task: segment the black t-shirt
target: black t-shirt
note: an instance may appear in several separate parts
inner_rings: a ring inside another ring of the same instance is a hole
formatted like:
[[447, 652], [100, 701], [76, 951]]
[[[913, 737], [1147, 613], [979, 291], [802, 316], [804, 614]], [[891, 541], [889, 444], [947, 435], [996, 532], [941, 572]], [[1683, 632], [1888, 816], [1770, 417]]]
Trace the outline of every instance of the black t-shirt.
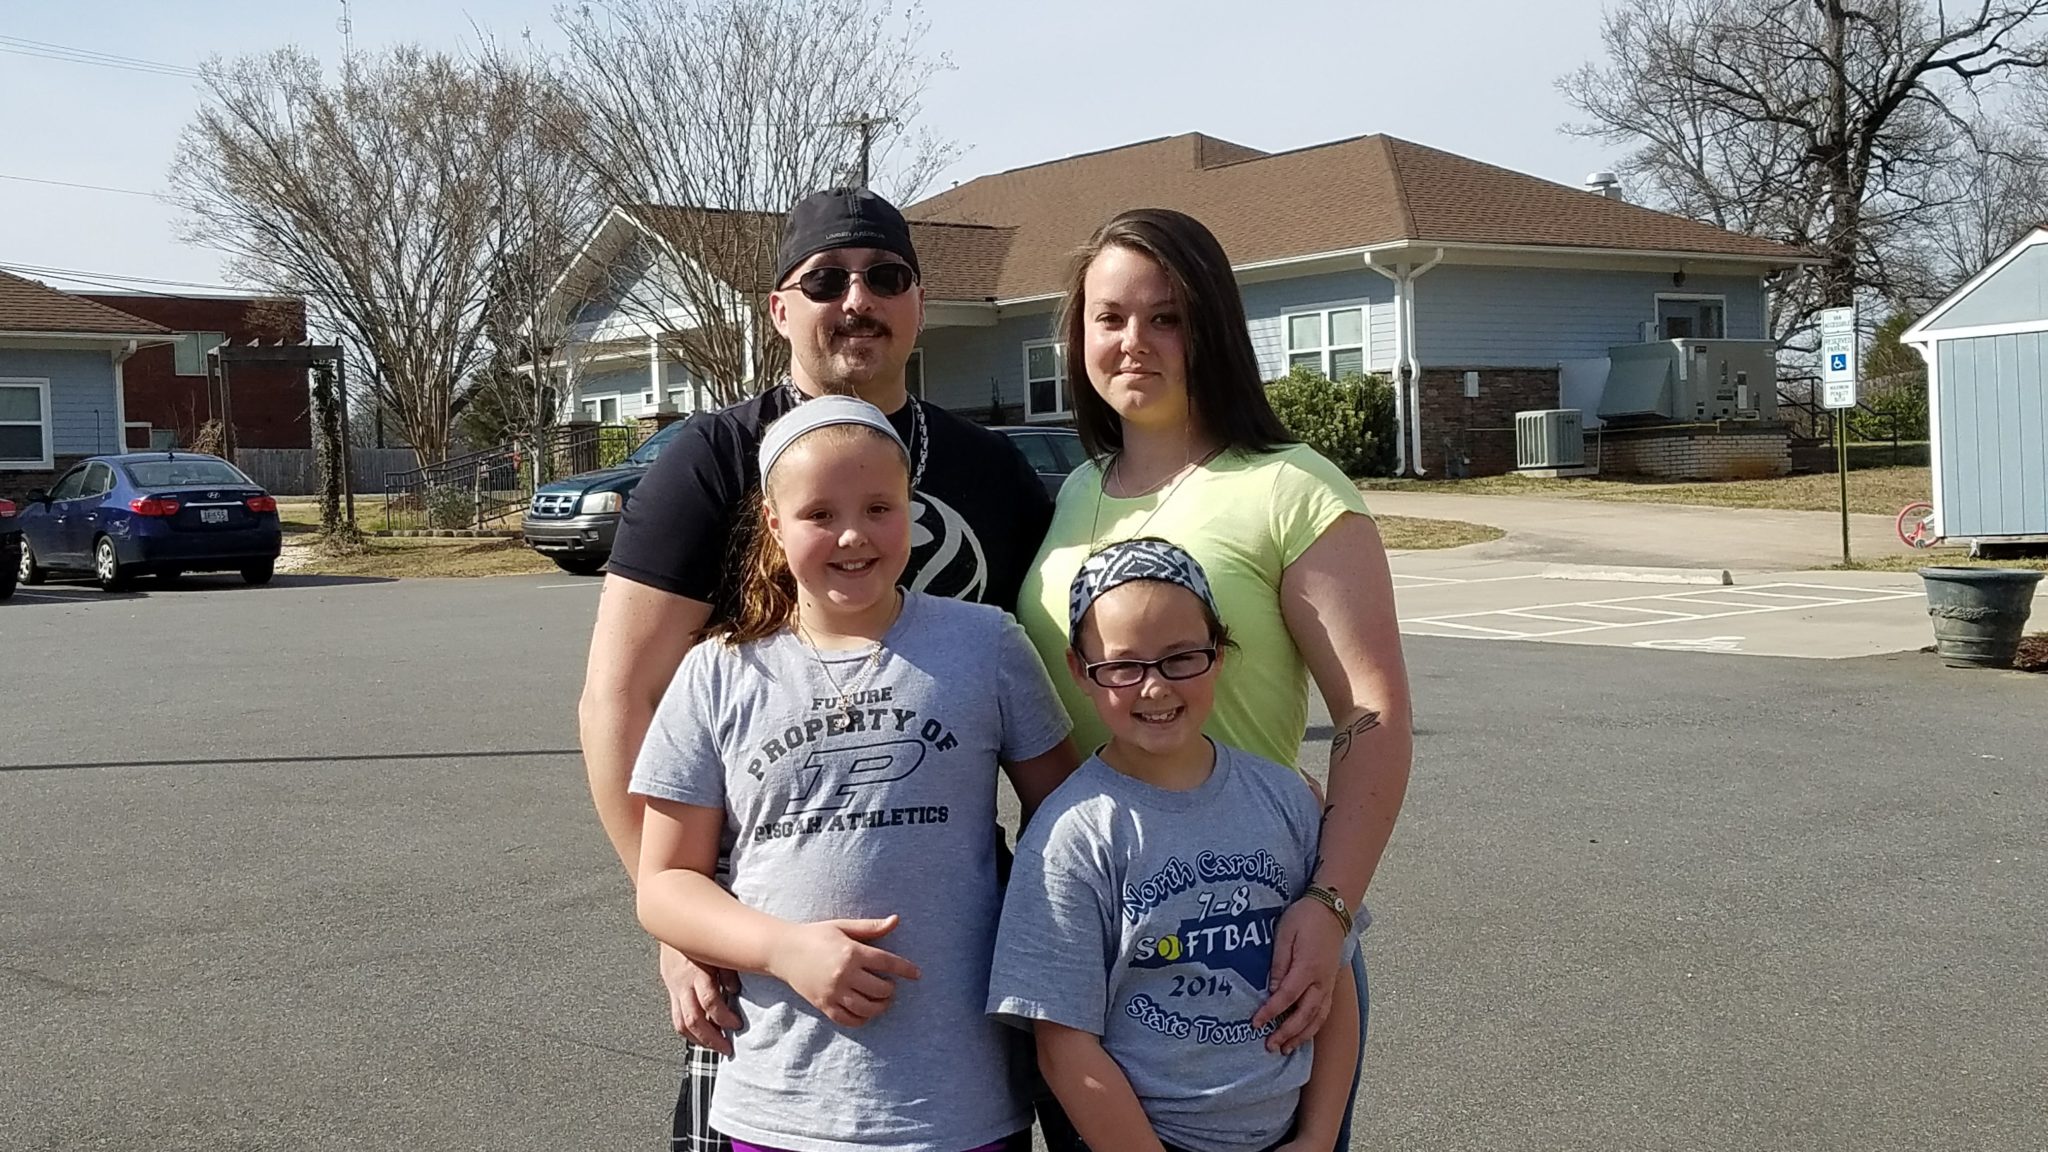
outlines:
[[[740, 573], [758, 501], [758, 447], [765, 428], [795, 404], [788, 388], [778, 387], [724, 410], [694, 416], [664, 449], [629, 499], [607, 570], [638, 583], [713, 605], [712, 621], [727, 620], [735, 609]], [[1053, 506], [1038, 477], [1009, 438], [921, 400], [930, 442], [923, 477], [913, 501], [912, 554], [902, 580], [912, 589], [995, 605], [1014, 613], [1019, 588], [1050, 523]], [[918, 445], [910, 403], [889, 416], [915, 461]]]

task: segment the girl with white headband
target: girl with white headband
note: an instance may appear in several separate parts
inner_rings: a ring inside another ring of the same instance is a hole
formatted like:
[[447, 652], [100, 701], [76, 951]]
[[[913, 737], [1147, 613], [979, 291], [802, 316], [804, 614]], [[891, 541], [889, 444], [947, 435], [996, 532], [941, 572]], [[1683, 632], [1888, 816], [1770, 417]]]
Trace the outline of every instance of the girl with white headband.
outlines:
[[[740, 1028], [712, 1098], [711, 1123], [739, 1152], [886, 1149], [892, 1152], [980, 1152], [1029, 1146], [1028, 1064], [984, 1008], [999, 908], [995, 777], [1000, 764], [1029, 814], [1077, 764], [1064, 711], [1019, 625], [999, 609], [900, 589], [911, 546], [909, 464], [903, 444], [881, 411], [850, 396], [809, 399], [771, 425], [761, 445], [762, 504], [737, 616], [684, 659], [640, 752], [631, 789], [647, 797], [637, 908], [648, 932], [699, 962], [738, 971]], [[730, 876], [714, 875], [722, 842], [730, 851]]]

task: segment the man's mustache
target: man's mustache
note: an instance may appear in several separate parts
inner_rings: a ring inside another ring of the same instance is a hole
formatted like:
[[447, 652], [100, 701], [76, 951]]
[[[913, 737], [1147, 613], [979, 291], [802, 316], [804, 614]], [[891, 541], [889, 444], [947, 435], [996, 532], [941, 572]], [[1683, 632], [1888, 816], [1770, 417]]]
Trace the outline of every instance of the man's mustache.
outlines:
[[835, 339], [864, 336], [885, 337], [891, 335], [890, 329], [880, 321], [869, 317], [854, 317], [842, 321], [833, 328], [832, 335]]

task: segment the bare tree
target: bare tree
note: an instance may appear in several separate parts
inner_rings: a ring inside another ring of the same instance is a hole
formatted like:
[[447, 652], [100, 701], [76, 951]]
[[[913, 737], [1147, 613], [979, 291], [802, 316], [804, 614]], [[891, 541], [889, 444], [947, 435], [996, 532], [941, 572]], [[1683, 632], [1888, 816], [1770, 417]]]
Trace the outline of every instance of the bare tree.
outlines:
[[556, 292], [558, 282], [604, 209], [587, 166], [568, 142], [579, 136], [585, 119], [568, 92], [538, 60], [518, 58], [494, 47], [485, 54], [480, 65], [509, 89], [526, 92], [526, 124], [493, 160], [492, 177], [502, 243], [489, 275], [483, 332], [491, 354], [476, 378], [476, 403], [490, 410], [482, 423], [491, 425], [490, 444], [517, 439], [532, 440], [537, 461], [547, 432], [559, 422], [560, 406], [585, 351], [573, 338], [578, 301]]
[[1936, 175], [1966, 136], [1965, 123], [1977, 87], [1992, 78], [2048, 65], [2039, 17], [2048, 13], [2048, 0], [1983, 0], [1931, 10], [1922, 0], [1625, 0], [1604, 19], [1605, 62], [1585, 65], [1558, 82], [1565, 96], [1591, 119], [1566, 130], [1632, 149], [1623, 164], [1631, 183], [1654, 204], [1690, 216], [1808, 248], [1828, 261], [1782, 285], [1774, 300], [1774, 331], [1781, 342], [1806, 329], [1817, 309], [1853, 303], [1861, 292], [1899, 300], [1919, 287], [1916, 234], [1946, 195]]
[[801, 195], [875, 172], [878, 186], [897, 199], [913, 198], [957, 153], [915, 125], [928, 83], [947, 63], [919, 51], [927, 26], [915, 7], [902, 14], [871, 0], [615, 0], [561, 11], [559, 21], [569, 43], [562, 79], [578, 118], [562, 135], [583, 160], [603, 197], [629, 211], [649, 236], [645, 251], [618, 264], [609, 292], [686, 365], [707, 380], [720, 404], [736, 401], [786, 371], [787, 352], [766, 321], [764, 307], [783, 215]]
[[1931, 211], [1918, 238], [1918, 270], [1922, 281], [1900, 300], [1922, 310], [1972, 276], [2048, 216], [2048, 98], [2048, 93], [2036, 90], [2007, 110], [2009, 119], [1980, 118], [1973, 123], [1952, 161], [1935, 172], [1929, 192]]
[[479, 360], [490, 271], [512, 238], [501, 190], [501, 159], [534, 130], [533, 86], [522, 76], [472, 67], [448, 57], [405, 46], [380, 56], [350, 59], [331, 83], [316, 60], [292, 49], [205, 67], [206, 101], [184, 135], [171, 175], [174, 196], [186, 211], [188, 239], [230, 253], [238, 274], [275, 292], [305, 296], [313, 326], [353, 346], [388, 420], [425, 463], [446, 458], [453, 419], [464, 403], [469, 373]]

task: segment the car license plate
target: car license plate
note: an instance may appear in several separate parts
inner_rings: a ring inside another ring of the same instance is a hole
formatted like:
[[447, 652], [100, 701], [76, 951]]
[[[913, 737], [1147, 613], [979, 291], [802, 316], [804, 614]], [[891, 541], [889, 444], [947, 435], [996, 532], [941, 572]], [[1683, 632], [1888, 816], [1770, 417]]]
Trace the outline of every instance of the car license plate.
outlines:
[[226, 523], [228, 519], [228, 510], [224, 508], [202, 508], [200, 512], [200, 519], [202, 524], [219, 524]]

